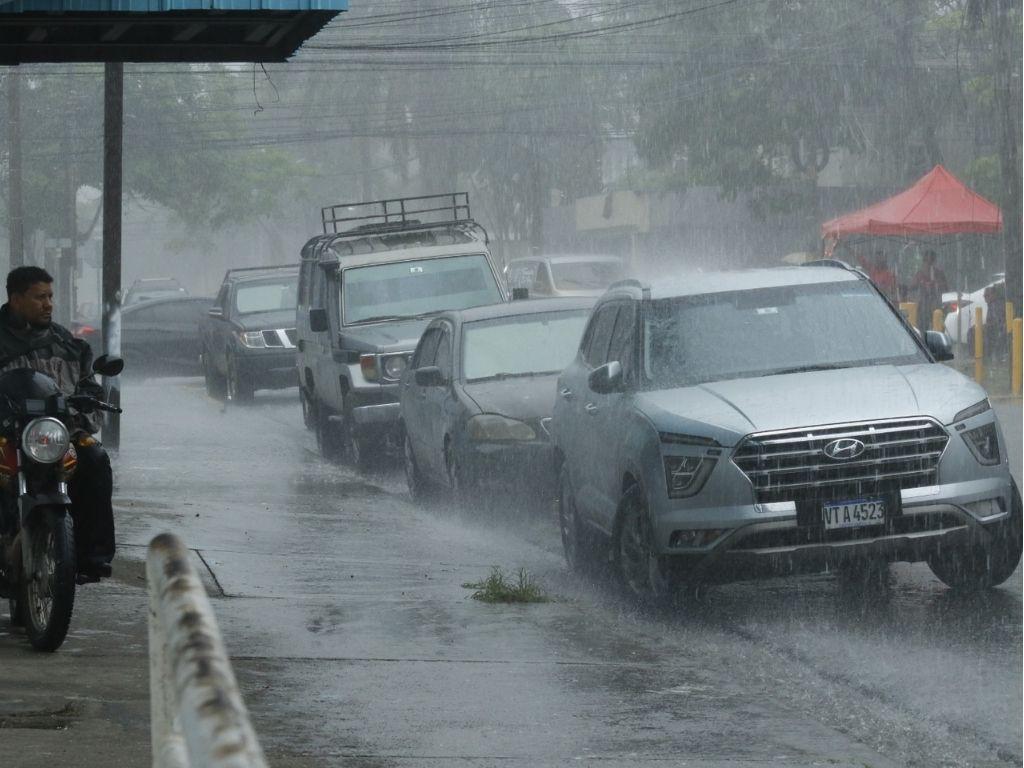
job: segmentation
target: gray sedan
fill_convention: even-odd
[[[552,496],[556,478],[552,469],[552,448],[548,429],[556,397],[556,377],[575,355],[593,301],[588,299],[549,299],[488,306],[438,315],[425,330],[399,388],[406,474],[411,495],[417,499],[432,489],[446,488],[462,502],[474,501],[474,490],[493,483]]]

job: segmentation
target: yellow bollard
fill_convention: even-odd
[[[944,332],[945,329],[944,324],[944,315],[942,309],[935,309],[932,314],[932,330],[940,332]]]
[[[975,370],[974,379],[981,385],[984,380],[984,365],[983,361],[984,345],[984,329],[983,312],[981,307],[975,307],[975,320],[974,329],[975,351]]]
[[[1006,332],[1010,334],[1015,314],[1015,308],[1012,301],[1007,301],[1005,304],[1005,317],[1006,325],[1005,323]]]
[[[1012,368],[1011,381],[1012,393],[1016,396],[1021,396],[1022,392],[1022,359],[1024,359],[1024,355],[1022,355],[1022,336],[1024,336],[1024,328],[1022,328],[1022,318],[1015,318],[1012,324],[1012,343],[1011,364]]]
[[[900,310],[905,316],[912,326],[916,328],[918,327],[918,304],[915,302],[901,302],[899,305]]]

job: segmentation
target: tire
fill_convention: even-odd
[[[61,646],[68,631],[74,604],[76,577],[76,566],[73,524],[70,514],[62,509],[43,509],[36,514],[30,527],[22,529],[22,535],[27,537],[23,542],[23,575],[19,600],[22,604],[26,635],[34,649],[51,653]]]
[[[300,402],[302,410],[302,415],[304,426],[309,430],[315,430],[316,426],[315,413],[315,408],[306,393],[305,388],[300,387]]]
[[[369,471],[377,462],[377,454],[376,447],[358,436],[356,432],[351,428],[351,421],[347,420],[348,426],[343,428],[343,432],[345,460],[354,468],[361,472]]]
[[[20,601],[12,598],[8,600],[9,612],[9,620],[12,627],[24,627],[24,610]]]
[[[601,564],[599,559],[600,551],[594,536],[589,533],[580,519],[568,469],[563,463],[559,476],[559,491],[556,503],[564,555],[568,566],[574,573],[587,574],[595,572]]]
[[[1022,551],[1022,504],[1019,488],[1014,480],[1012,487],[1010,517],[998,530],[996,540],[987,545],[975,545],[953,551],[945,551],[934,554],[928,560],[928,564],[934,575],[949,587],[956,590],[975,591],[991,588],[1004,583],[1014,572],[1020,563]]]
[[[445,466],[447,478],[447,482],[451,500],[457,507],[469,507],[473,500],[470,484],[461,466],[450,437],[445,441],[444,452]]]
[[[254,388],[252,382],[243,378],[239,370],[238,364],[234,355],[229,354],[227,360],[226,395],[228,400],[234,403],[251,402],[254,395]]]
[[[416,502],[423,502],[429,500],[431,488],[421,473],[416,461],[409,435],[404,433],[403,446],[403,463],[407,486],[411,497]]]
[[[314,423],[317,446],[321,456],[324,460],[333,463],[340,463],[344,456],[344,442],[335,425],[330,422],[331,411],[324,404],[316,403],[314,407]]]
[[[673,603],[679,593],[677,585],[669,572],[665,558],[654,553],[651,543],[651,533],[646,499],[642,489],[634,483],[626,489],[620,502],[614,539],[613,560],[615,571],[630,596],[647,605],[665,605]]]
[[[209,396],[222,401],[226,395],[226,388],[224,379],[214,368],[208,354],[204,351],[201,355],[202,361],[202,366],[206,390]]]

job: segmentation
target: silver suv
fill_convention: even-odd
[[[560,470],[559,515],[566,558],[574,569],[608,560],[631,589],[644,597],[662,597],[681,585],[831,570],[863,574],[863,567],[894,561],[926,561],[943,583],[960,588],[990,587],[1009,578],[1021,556],[1021,501],[1009,470],[1002,432],[983,389],[940,361],[951,359],[949,338],[933,331],[920,338],[863,274],[839,262],[818,262],[809,266],[694,275],[648,287],[631,280],[612,286],[594,308],[576,359],[560,376],[552,428]]]

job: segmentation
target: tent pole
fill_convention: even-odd
[[[958,351],[962,358],[962,319],[963,315],[962,298],[961,249],[961,237],[959,233],[955,235],[956,249],[956,280],[957,302],[957,337],[956,342]]]

